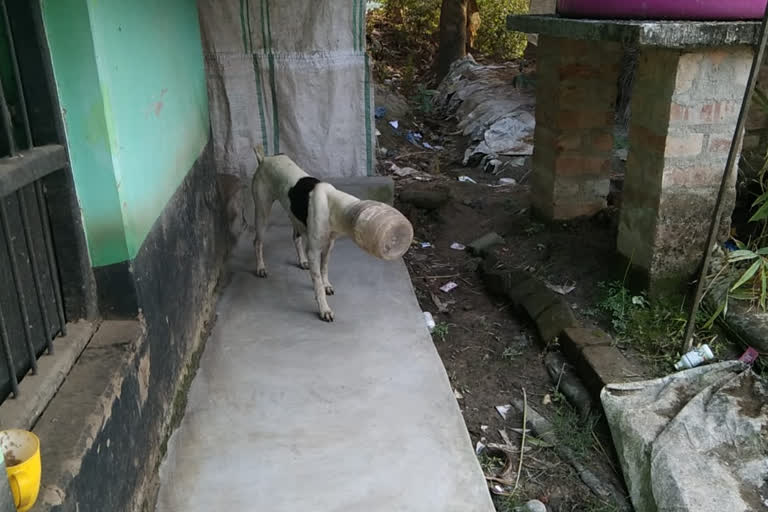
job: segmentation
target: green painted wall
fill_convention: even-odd
[[[94,267],[120,262],[134,257],[152,226],[207,143],[209,132],[207,93],[197,11],[195,0],[43,0],[43,13],[52,56],[57,87],[63,111],[73,169],[92,261]]]

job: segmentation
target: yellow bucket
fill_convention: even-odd
[[[5,461],[8,477],[16,508],[20,512],[25,512],[31,509],[37,500],[41,481],[41,470],[40,443],[38,437],[31,432],[18,429],[0,431],[0,445]]]

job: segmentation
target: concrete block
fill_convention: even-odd
[[[373,200],[392,205],[394,200],[394,182],[391,177],[383,176],[370,176],[368,177],[354,177],[332,178],[324,180],[340,190],[355,196],[362,200]]]
[[[582,352],[586,347],[595,346],[612,346],[613,342],[612,337],[600,329],[592,328],[575,327],[577,328],[568,328],[564,330],[559,340],[561,349],[571,362],[576,363],[581,357]]]
[[[543,312],[535,319],[541,340],[546,344],[558,336],[567,328],[579,327],[579,325],[569,305],[561,299],[555,303]]]

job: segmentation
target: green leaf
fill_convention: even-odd
[[[764,220],[768,217],[768,202],[764,202],[760,207],[753,215],[749,220],[749,222],[754,222]]]
[[[725,299],[720,305],[715,312],[707,321],[704,326],[704,329],[710,329],[713,325],[716,320],[721,313],[725,314],[724,313],[727,307],[728,299],[728,295],[726,295]]]
[[[755,252],[759,255],[763,256],[768,255],[768,247],[764,247],[759,249]]]
[[[767,286],[766,265],[764,260],[761,265],[761,291],[759,304],[761,309],[765,311],[766,305],[766,292]]]
[[[753,263],[742,275],[736,283],[731,287],[731,291],[734,291],[739,288],[753,277],[762,265],[762,260],[758,260]]]
[[[731,252],[728,257],[729,262],[735,262],[754,259],[759,257],[755,252],[749,250],[743,249],[744,250],[739,250]]]

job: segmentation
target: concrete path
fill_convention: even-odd
[[[336,322],[329,325],[318,320],[309,275],[297,267],[287,219],[281,215],[270,229],[265,255],[270,278],[260,280],[249,273],[254,267],[249,241],[241,241],[232,259],[233,279],[218,303],[218,321],[209,340],[191,391],[184,421],[170,440],[168,454],[160,470],[161,484],[157,512],[237,511],[247,512],[490,512],[494,509],[444,368],[425,327],[404,263],[386,263],[368,256],[347,239],[336,244],[329,275],[337,293],[329,301],[336,314]]]

